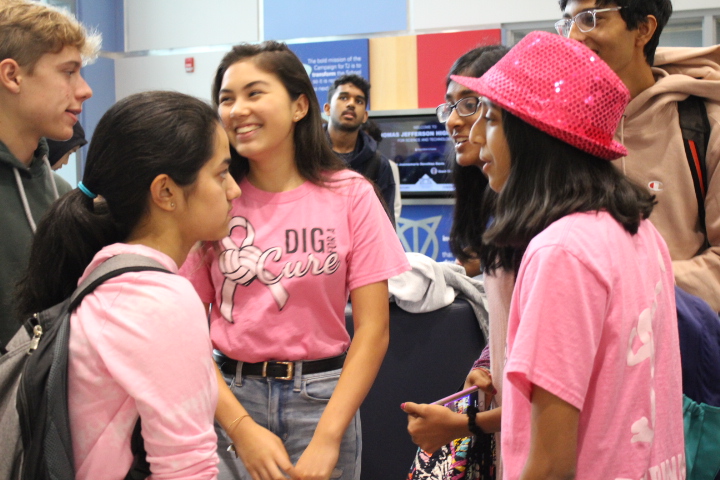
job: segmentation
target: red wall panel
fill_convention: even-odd
[[[417,35],[418,81],[418,108],[433,108],[442,103],[445,95],[445,78],[450,68],[457,58],[474,47],[501,43],[501,29],[496,29],[468,31],[449,33]]]

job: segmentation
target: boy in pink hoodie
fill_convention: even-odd
[[[615,165],[635,182],[651,190],[659,202],[650,219],[660,232],[669,247],[676,284],[685,291],[703,299],[716,311],[720,311],[720,205],[717,201],[720,190],[720,182],[713,181],[720,164],[720,46],[699,48],[657,48],[660,35],[672,12],[671,0],[614,0],[559,0],[564,16],[556,25],[559,33],[581,42],[599,55],[623,81],[631,93],[631,99],[615,138],[626,146],[629,155],[614,161]],[[706,156],[705,228],[703,230],[691,171],[689,167],[679,123],[678,104],[691,95],[704,99],[711,131]]]

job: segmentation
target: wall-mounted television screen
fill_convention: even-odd
[[[443,124],[438,121],[434,111],[430,109],[407,111],[385,111],[371,112],[370,117],[381,130],[382,140],[379,145],[379,150],[389,159],[397,162],[401,182],[400,191],[403,197],[443,196],[452,195],[453,189],[449,160],[454,158],[453,146]]]

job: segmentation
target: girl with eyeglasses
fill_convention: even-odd
[[[490,188],[479,157],[480,145],[472,142],[471,127],[482,115],[482,100],[477,92],[454,81],[452,75],[480,77],[508,52],[507,47],[496,45],[476,48],[461,56],[452,67],[447,77],[446,102],[437,108],[438,119],[445,123],[448,133],[455,143],[453,178],[455,189],[454,217],[450,235],[450,245],[454,254],[465,267],[469,275],[477,275],[482,273],[489,303],[489,335],[488,344],[468,375],[464,387],[477,386],[487,393],[487,405],[493,405],[491,410],[477,414],[475,420],[479,428],[486,433],[495,432],[495,471],[498,479],[503,475],[500,457],[500,420],[502,400],[502,367],[504,363],[508,312],[514,281],[514,275],[510,260],[515,252],[510,248],[498,248],[483,241],[483,235],[491,218],[497,194]],[[442,406],[420,405],[409,402],[404,405],[409,419],[408,430],[414,442],[427,452],[432,452],[453,440],[471,435],[467,416],[454,413]]]

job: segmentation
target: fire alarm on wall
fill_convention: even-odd
[[[185,69],[186,73],[193,73],[195,69],[194,62],[194,57],[189,57],[185,58]]]

